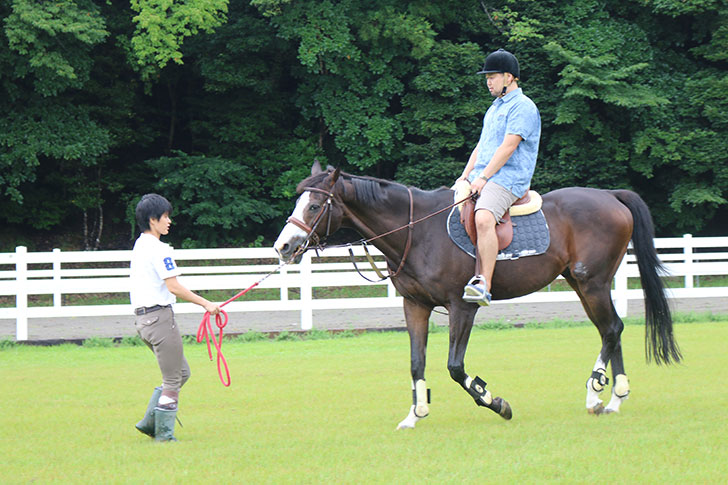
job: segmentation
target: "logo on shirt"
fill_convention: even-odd
[[[168,257],[163,260],[166,270],[170,271],[175,269],[175,265],[173,259],[170,257]]]

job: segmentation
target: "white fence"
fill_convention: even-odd
[[[0,307],[0,319],[16,319],[16,340],[28,340],[28,319],[38,318],[131,315],[131,304],[112,304],[74,305],[64,304],[64,295],[123,294],[129,291],[129,261],[132,251],[64,252],[56,249],[51,252],[28,252],[22,245],[13,253],[0,253],[0,299],[15,300],[15,306]],[[280,311],[300,311],[301,328],[305,330],[313,328],[313,310],[399,307],[402,303],[391,282],[369,283],[357,274],[348,258],[348,250],[344,248],[326,249],[317,257],[310,251],[305,254],[301,263],[288,265],[266,278],[257,288],[272,288],[277,298],[231,302],[224,308],[229,312]],[[191,290],[229,290],[231,297],[275,270],[279,264],[272,248],[247,248],[243,249],[207,249],[175,250],[175,258],[184,272],[180,279]],[[679,238],[655,238],[655,245],[671,276],[682,277],[682,287],[669,289],[668,296],[673,298],[728,297],[728,287],[699,287],[700,276],[728,275],[728,237],[695,238],[686,235]],[[612,296],[620,316],[626,316],[628,300],[644,298],[641,289],[628,289],[627,279],[640,277],[634,256],[628,253],[617,272]],[[364,298],[314,298],[314,288],[323,288],[379,285],[383,296]],[[578,301],[578,296],[572,291],[542,291],[507,301],[527,303]],[[199,307],[189,303],[180,303],[174,306],[177,313],[199,312]],[[358,265],[369,279],[378,279],[366,262]],[[30,295],[47,295],[42,306],[30,304]],[[376,249],[370,248],[380,269],[385,270],[384,259]],[[355,253],[360,261],[363,253],[360,247],[354,247]]]

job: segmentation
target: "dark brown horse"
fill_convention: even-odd
[[[647,357],[666,364],[680,360],[681,355],[673,336],[671,316],[658,270],[662,267],[653,246],[653,226],[648,207],[636,193],[625,190],[601,190],[586,188],[566,188],[544,194],[542,209],[550,229],[550,247],[544,254],[497,262],[492,284],[492,297],[497,300],[509,299],[535,292],[562,275],[579,296],[585,311],[600,333],[603,345],[587,381],[586,409],[592,413],[617,412],[629,392],[620,342],[623,324],[615,310],[610,296],[611,282],[632,239],[645,296]],[[404,311],[410,339],[413,402],[408,415],[397,428],[411,428],[429,413],[425,372],[426,350],[429,318],[434,307],[443,306],[448,310],[450,339],[448,365],[451,377],[465,389],[478,405],[487,407],[506,419],[513,417],[510,406],[504,399],[492,396],[479,377],[471,378],[465,371],[464,358],[475,315],[480,306],[462,300],[463,287],[474,273],[475,260],[452,243],[446,232],[446,211],[419,223],[377,239],[373,243],[385,256],[395,286],[404,298]],[[274,245],[283,262],[295,257],[311,238],[325,237],[341,227],[352,228],[365,238],[374,238],[441,210],[453,202],[453,191],[446,189],[423,191],[385,180],[351,175],[332,169],[325,171],[315,162],[311,176],[299,183],[298,192],[302,194],[291,217]],[[609,382],[605,372],[611,363],[613,381],[611,401],[604,407],[598,395]]]

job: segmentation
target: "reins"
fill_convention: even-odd
[[[414,225],[424,221],[450,209],[474,197],[474,193],[441,209],[433,213],[427,215],[413,222],[413,198],[411,189],[407,187],[410,202],[409,223],[387,232],[368,239],[357,241],[361,244],[368,262],[373,270],[378,276],[380,280],[373,280],[364,275],[359,269],[356,263],[352,247],[352,244],[347,244],[352,263],[355,269],[360,276],[370,282],[374,283],[383,281],[397,276],[403,268],[411,246],[413,227]],[[367,244],[375,240],[392,234],[408,227],[408,237],[404,253],[396,272],[392,273],[390,269],[390,274],[385,276],[376,265],[368,250]]]

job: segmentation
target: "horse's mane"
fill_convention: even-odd
[[[354,175],[343,172],[339,176],[351,183],[355,189],[356,200],[365,204],[371,204],[387,198],[387,189],[391,187],[399,187],[406,191],[406,186],[400,183],[383,179],[379,179],[374,177]],[[326,171],[308,177],[299,183],[296,190],[299,194],[305,191],[305,187],[318,186],[332,172]],[[442,190],[448,190],[445,186],[430,192],[438,192]]]

